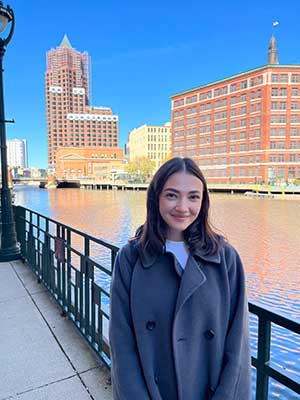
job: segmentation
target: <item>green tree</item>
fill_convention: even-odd
[[[141,181],[143,182],[147,182],[152,175],[155,168],[155,162],[146,157],[139,157],[133,161],[129,162],[126,167],[126,171],[131,175],[133,175],[136,179]]]

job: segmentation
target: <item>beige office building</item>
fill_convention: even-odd
[[[167,121],[163,126],[151,125],[143,125],[129,132],[129,137],[127,146],[129,153],[129,160],[133,161],[141,157],[146,157],[155,162],[156,169],[170,156],[171,152],[171,123]]]

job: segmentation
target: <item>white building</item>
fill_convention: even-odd
[[[13,139],[11,140],[7,140],[7,160],[8,166],[13,167],[17,167],[26,168],[28,167],[27,148],[27,141],[24,139]]]

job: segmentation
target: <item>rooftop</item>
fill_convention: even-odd
[[[227,82],[228,81],[251,74],[269,69],[283,69],[287,68],[292,69],[296,69],[300,70],[300,64],[268,64],[257,68],[238,73],[225,78],[208,83],[200,86],[196,87],[171,95],[171,99],[172,98],[204,88],[208,88],[212,86]]]

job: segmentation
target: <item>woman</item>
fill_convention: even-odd
[[[234,248],[213,231],[208,221],[209,203],[208,189],[203,175],[195,163],[189,158],[173,158],[160,167],[149,186],[147,196],[147,215],[145,224],[138,229],[134,238],[119,251],[115,264],[111,288],[110,344],[112,367],[113,400],[250,400],[250,364],[247,303],[243,267],[239,256]]]

